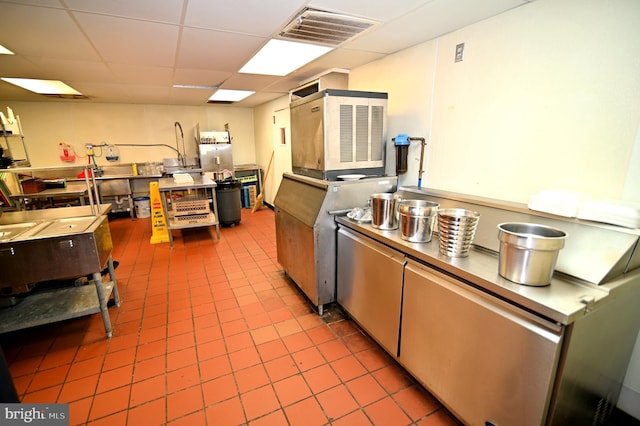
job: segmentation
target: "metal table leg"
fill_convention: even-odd
[[[110,277],[110,279],[113,283],[113,287],[112,291],[114,299],[114,301],[117,307],[120,307],[120,303],[119,292],[117,287],[117,283],[115,273],[115,269],[113,263],[112,257],[110,256],[109,255],[108,264],[108,269]]]
[[[112,337],[112,329],[108,309],[108,300],[103,291],[102,284],[102,272],[93,273],[94,285],[95,283],[101,313],[104,325],[108,338]],[[116,306],[120,308],[120,301],[115,272],[112,256],[109,256],[107,263],[108,270],[110,277],[110,279],[113,284],[112,292]]]

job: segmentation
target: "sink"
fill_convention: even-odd
[[[87,217],[63,218],[54,220],[48,223],[45,227],[33,235],[36,237],[51,237],[58,236],[81,233],[86,231],[97,218],[93,216],[89,216]]]
[[[38,224],[34,222],[25,222],[25,223],[2,225],[0,225],[0,242],[7,242],[12,240],[27,231],[35,227]]]

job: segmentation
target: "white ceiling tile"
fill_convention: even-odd
[[[107,83],[116,83],[114,75],[108,67],[104,63],[96,61],[66,60],[55,58],[37,58],[38,62],[42,68],[42,70],[37,78],[48,79],[62,80],[69,84],[69,81],[86,80],[92,81],[96,80]]]
[[[41,73],[46,72],[39,65],[22,56],[16,55],[0,55],[0,77],[25,78],[40,78]]]
[[[181,20],[182,11],[185,0],[157,0],[150,3],[146,1],[132,0],[66,0],[66,3],[71,10],[124,17],[136,18],[138,19],[179,24]]]
[[[199,69],[213,68],[219,70],[236,72],[266,41],[266,39],[252,36],[203,29],[185,28],[183,32],[179,50],[177,67]]]
[[[173,68],[167,67],[157,67],[141,65],[132,65],[126,64],[110,63],[108,65],[116,79],[120,82],[126,84],[143,84],[169,86],[173,85]]]
[[[240,33],[258,35],[265,37],[269,37],[286,25],[296,12],[305,5],[306,0],[281,0],[275,1],[251,0],[218,1],[204,0],[190,0],[184,25],[205,28],[216,29]]]
[[[313,0],[309,2],[309,6],[315,8],[323,10],[372,19],[381,22],[388,22],[393,20],[400,16],[404,15],[433,0],[407,0],[385,1],[357,0],[351,0],[347,2],[343,0]]]
[[[65,59],[79,57],[91,60],[99,60],[99,57],[91,45],[85,38],[77,26],[64,10],[20,5],[9,3],[0,3],[0,15],[4,18],[0,26],[0,43],[17,54]]]
[[[173,84],[192,85],[204,85],[208,86],[215,85],[219,85],[233,75],[233,73],[228,71],[223,71],[211,69],[187,69],[179,68],[175,70],[174,75]]]
[[[116,18],[108,16],[83,13],[78,13],[77,18],[91,41],[101,53],[102,58],[106,61],[133,64],[148,64],[156,66],[173,66],[177,44],[179,30],[179,26],[130,19]]]

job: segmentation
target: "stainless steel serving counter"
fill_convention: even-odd
[[[452,275],[493,294],[540,314],[560,324],[569,324],[579,317],[584,315],[588,305],[589,309],[593,309],[600,303],[604,303],[609,291],[608,286],[596,286],[556,272],[550,286],[538,287],[517,284],[498,275],[498,253],[474,246],[467,258],[454,258],[440,254],[436,234],[430,243],[413,243],[402,240],[399,229],[388,231],[375,229],[369,223],[361,223],[343,216],[335,219],[338,223],[370,237],[419,261]]]
[[[0,217],[0,225],[12,224],[30,222],[36,222],[66,218],[96,215],[96,211],[90,206],[74,206],[70,207],[52,209],[32,210],[8,212],[4,212]],[[111,204],[99,204],[99,214],[108,214],[111,209]]]
[[[439,203],[442,208],[463,208],[480,211],[480,219],[473,247],[467,258],[448,257],[440,253],[437,233],[428,244],[403,241],[400,230],[380,230],[341,215],[335,218],[338,227],[337,262],[337,300],[359,325],[466,425],[511,424],[525,425],[606,424],[618,399],[640,326],[637,308],[640,304],[639,231],[534,212],[520,205],[468,196],[414,188],[398,188],[404,199],[423,199]],[[499,249],[497,224],[503,222],[525,222],[540,223],[566,230],[569,234],[550,285],[540,287],[517,284],[498,275]]]
[[[0,333],[3,333],[100,312],[107,336],[111,338],[112,330],[106,303],[112,295],[116,306],[120,304],[112,256],[112,240],[106,215],[111,205],[101,206],[102,214],[97,213],[97,206],[88,206],[4,213],[0,219],[0,270],[4,271],[0,278],[0,289],[5,301],[12,301],[10,305],[0,309]],[[46,283],[52,280],[71,280],[86,276],[92,277],[92,285],[45,289],[41,292],[34,292],[37,283]],[[104,282],[101,273],[107,269],[111,281]]]

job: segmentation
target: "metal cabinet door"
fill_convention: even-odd
[[[318,305],[318,298],[316,280],[315,245],[314,238],[314,228],[308,226],[297,218],[276,206],[275,211],[277,250],[277,260],[289,276],[306,295],[314,305]]]
[[[338,232],[337,287],[337,301],[366,332],[391,354],[397,355],[398,347],[400,312],[402,293],[402,275],[406,257],[401,253],[390,249],[366,237],[353,233],[341,228]]]
[[[483,425],[487,422],[498,425],[539,425],[545,422],[560,352],[562,327],[543,320],[441,273],[409,260],[405,269],[400,352],[399,360],[423,385],[437,396],[464,424]]]

